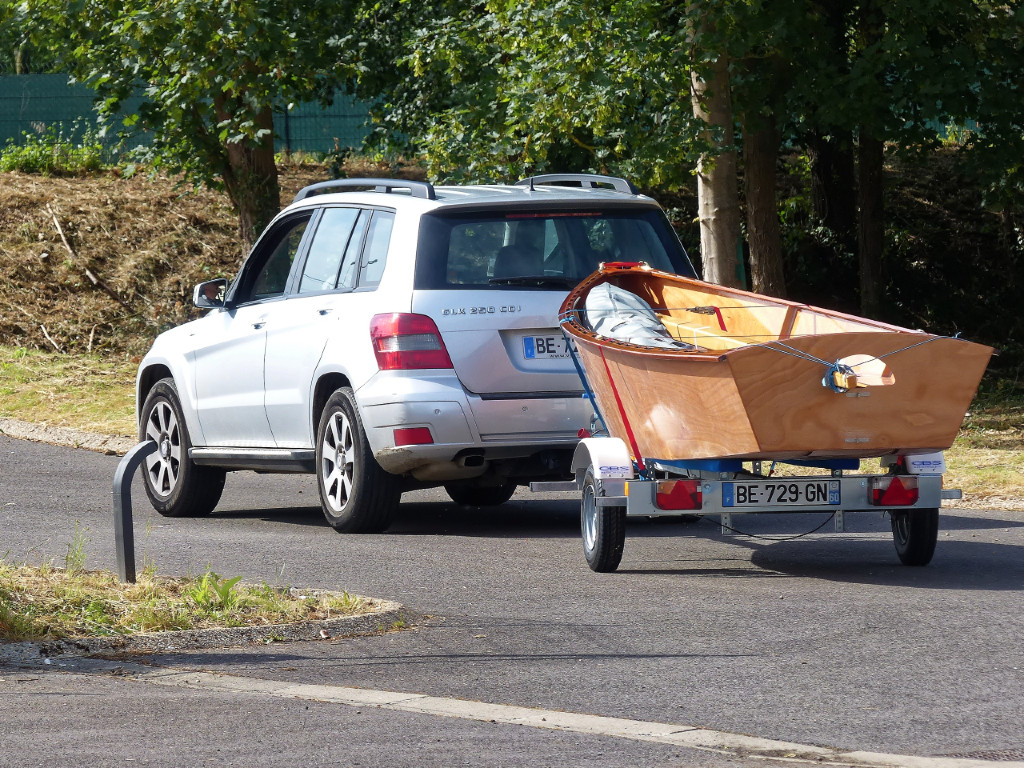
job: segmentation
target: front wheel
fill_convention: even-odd
[[[598,506],[597,484],[592,471],[588,469],[584,483],[581,507],[581,527],[584,552],[588,565],[593,571],[605,573],[615,571],[621,562],[625,539],[626,508],[622,506]]]
[[[215,508],[222,494],[226,474],[223,469],[196,465],[189,459],[190,438],[173,378],[164,378],[157,382],[149,392],[142,408],[139,435],[140,441],[151,440],[157,444],[158,450],[146,458],[144,464],[145,489],[153,507],[159,514],[170,517],[206,516]]]
[[[328,401],[322,414],[318,430],[316,448],[317,477],[323,511],[328,522],[339,532],[350,533],[380,532],[386,529],[399,502],[401,494],[397,478],[384,471],[375,460],[368,444],[351,388],[343,388],[336,391]]]
[[[932,559],[937,542],[939,509],[934,508],[896,511],[890,510],[891,525],[895,547],[900,560],[904,565],[915,566],[926,566]]]

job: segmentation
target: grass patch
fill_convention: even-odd
[[[137,363],[130,360],[96,355],[66,355],[18,347],[0,346],[0,415],[46,425],[77,428],[112,435],[135,435],[137,430],[135,422],[134,386]]]
[[[15,565],[0,563],[0,641],[47,641],[88,637],[122,636],[139,633],[224,627],[263,626],[294,622],[329,619],[370,612],[372,601],[346,594],[306,591],[262,585],[241,585],[239,577],[228,579],[210,571],[198,577],[177,579],[159,577],[151,570],[143,571],[135,584],[122,584],[115,574],[81,569],[80,548],[73,543],[65,560],[68,567]]]
[[[997,505],[1010,500],[1018,500],[1012,507],[1024,509],[1024,386],[1010,379],[1000,379],[993,382],[985,381],[966,418],[954,445],[946,454],[947,467],[946,486],[962,488],[968,501],[983,505],[987,502]]]

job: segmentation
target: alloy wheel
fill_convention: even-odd
[[[321,470],[326,500],[335,513],[343,511],[351,496],[353,485],[355,451],[351,424],[343,412],[336,412],[331,417],[323,438]]]
[[[177,419],[171,406],[168,402],[161,400],[154,405],[147,420],[145,436],[157,444],[158,450],[146,459],[146,469],[151,489],[160,496],[169,496],[174,490],[178,482],[182,457],[181,434]]]

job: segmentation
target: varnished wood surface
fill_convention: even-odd
[[[604,277],[641,296],[659,310],[674,335],[700,327],[703,353],[644,348],[596,336],[577,322],[563,325],[576,340],[581,362],[611,434],[626,440],[638,457],[671,459],[735,457],[739,458],[866,457],[903,452],[944,450],[952,444],[992,352],[991,348],[961,340],[933,336],[859,318],[658,273],[632,270],[586,280],[567,300],[562,312],[581,306],[586,292]],[[883,358],[886,386],[866,386],[839,394],[821,384],[829,363],[855,355]],[[718,305],[726,331],[722,333],[717,315],[688,313],[686,307]]]

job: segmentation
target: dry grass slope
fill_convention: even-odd
[[[43,177],[12,172],[0,174],[0,322],[0,344],[75,352],[95,351],[135,356],[145,351],[157,333],[195,316],[189,300],[193,284],[215,276],[233,276],[243,256],[236,245],[234,215],[224,194],[180,186],[174,179],[137,176],[128,179],[110,171],[97,176],[70,178]],[[282,202],[288,202],[303,185],[327,178],[325,169],[317,164],[282,168]],[[64,246],[57,224],[63,233],[74,254]],[[93,284],[87,272],[111,290]]]

